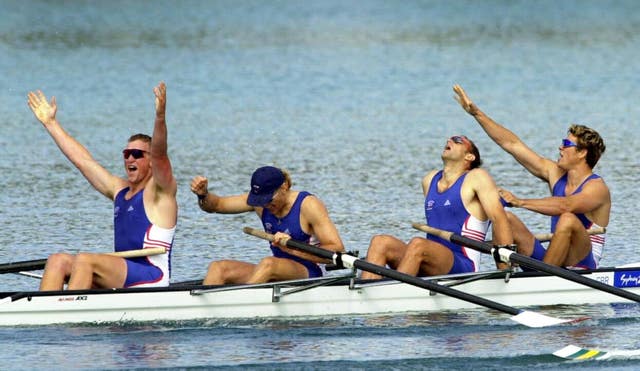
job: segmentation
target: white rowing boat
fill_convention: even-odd
[[[325,316],[465,310],[479,307],[476,304],[395,280],[363,281],[356,278],[352,271],[348,274],[315,279],[289,281],[259,285],[207,286],[185,283],[163,288],[141,288],[101,290],[34,292],[0,292],[0,326],[39,325],[66,323],[102,323],[138,321],[176,321],[201,319],[300,318],[312,316]],[[509,306],[522,307],[554,305],[575,305],[626,302],[630,300],[555,276],[537,272],[521,272],[510,275],[502,271],[432,277],[428,280],[443,285],[454,285],[456,290]],[[640,262],[629,266],[582,272],[582,276],[640,295]]]

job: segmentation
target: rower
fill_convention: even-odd
[[[605,241],[605,234],[589,236],[588,229],[608,226],[610,216],[611,200],[609,188],[601,177],[592,171],[606,148],[603,140],[596,130],[583,125],[571,125],[566,136],[561,142],[557,161],[546,158],[531,150],[518,136],[489,117],[474,104],[459,85],[454,85],[456,98],[464,110],[473,116],[490,138],[533,175],[546,182],[551,192],[551,197],[535,199],[523,199],[504,189],[500,189],[500,195],[506,202],[508,206],[523,208],[541,214],[551,216],[551,230],[553,236],[546,250],[521,220],[513,213],[507,213],[519,253],[552,265],[573,268],[594,269],[599,266]]]
[[[167,130],[165,117],[166,105],[166,85],[163,81],[154,88],[155,100],[155,119],[153,136],[135,134],[130,137],[122,153],[126,177],[122,178],[111,173],[96,161],[85,147],[67,133],[56,119],[57,107],[55,96],[49,102],[41,91],[28,93],[28,105],[63,153],[97,191],[114,202],[114,243],[116,252],[162,247],[167,253],[172,248],[177,220],[177,183],[174,177],[167,151]],[[68,279],[68,289],[113,288],[151,286],[168,286],[170,279],[170,253],[162,254],[151,257],[129,258],[93,253],[80,253],[76,254],[58,253],[50,256],[47,261],[40,287],[41,290],[62,290]]]
[[[324,203],[316,196],[304,191],[291,190],[292,181],[289,174],[285,170],[271,166],[264,166],[255,170],[251,178],[250,191],[235,196],[220,196],[208,191],[208,179],[200,175],[193,178],[190,189],[198,196],[198,204],[203,211],[211,213],[232,214],[255,212],[263,224],[265,231],[275,235],[275,240],[269,244],[273,255],[263,258],[258,264],[234,260],[224,260],[211,262],[203,284],[207,285],[236,284],[248,284],[297,279],[319,277],[323,275],[323,265],[331,262],[311,254],[288,248],[280,242],[290,238],[315,244],[332,251],[344,251],[343,244],[336,228],[329,215]]]
[[[441,156],[443,168],[430,171],[422,180],[422,187],[425,198],[424,205],[426,218],[429,224],[447,230],[451,230],[477,240],[483,241],[492,222],[494,241],[500,245],[510,245],[513,241],[506,214],[499,200],[498,190],[490,174],[480,167],[482,163],[479,150],[474,143],[465,136],[457,135],[448,138]],[[367,254],[367,261],[380,266],[386,265],[403,273],[415,276],[429,276],[460,273],[475,272],[479,270],[480,252],[457,245],[427,233],[426,237],[414,237],[408,244],[391,235],[377,235],[372,238]],[[362,279],[379,279],[380,275],[370,272],[363,272]]]

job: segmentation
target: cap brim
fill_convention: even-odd
[[[273,198],[273,193],[269,194],[260,195],[254,194],[250,192],[248,195],[247,202],[248,205],[258,207],[262,207],[269,203]]]

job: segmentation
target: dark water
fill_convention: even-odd
[[[451,86],[459,82],[482,109],[514,131],[542,155],[556,159],[558,144],[570,123],[585,123],[604,135],[607,151],[596,168],[612,189],[613,207],[603,265],[617,265],[639,260],[636,201],[638,116],[640,6],[634,1],[574,1],[370,1],[366,2],[226,1],[109,1],[0,1],[0,223],[0,262],[36,259],[55,251],[109,251],[112,245],[111,202],[100,197],[63,157],[26,105],[26,93],[37,88],[58,99],[58,119],[110,171],[122,173],[120,150],[132,132],[150,132],[153,120],[153,87],[161,80],[168,82],[169,150],[179,182],[180,223],[173,258],[173,281],[201,278],[210,259],[229,258],[255,261],[269,253],[264,244],[241,233],[242,226],[260,226],[256,217],[202,214],[189,190],[190,179],[199,173],[209,177],[211,190],[225,195],[246,191],[252,169],[268,163],[290,169],[296,188],[312,191],[325,201],[347,247],[365,253],[372,234],[389,233],[408,239],[415,234],[409,223],[423,220],[420,180],[426,172],[441,165],[439,156],[448,135],[467,134],[479,145],[486,166],[501,186],[532,198],[548,195],[545,187],[499,150],[455,103]],[[16,368],[88,368],[243,367],[295,369],[319,368],[472,369],[634,368],[634,361],[562,363],[549,354],[567,344],[614,349],[639,349],[637,308],[544,308],[569,317],[580,311],[596,311],[595,320],[572,327],[537,330],[525,329],[488,310],[464,314],[312,319],[308,321],[208,322],[97,327],[0,328],[3,364]],[[36,289],[38,281],[13,274],[0,277],[3,290]],[[538,232],[548,229],[547,218],[516,210]]]

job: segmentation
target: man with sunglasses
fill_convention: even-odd
[[[593,173],[593,169],[606,148],[603,139],[595,130],[582,125],[570,125],[566,139],[562,140],[557,161],[545,158],[536,153],[527,146],[512,132],[494,121],[474,104],[459,85],[454,85],[456,98],[466,112],[473,116],[490,138],[511,155],[533,175],[545,181],[548,185],[552,196],[538,199],[522,199],[505,190],[500,190],[501,195],[508,206],[518,207],[551,216],[551,230],[553,236],[546,250],[519,218],[512,213],[508,215],[519,253],[523,254],[556,266],[592,269],[598,268],[605,240],[605,234],[588,236],[587,229],[607,226],[609,222],[611,201],[609,189],[601,177]]]
[[[164,247],[168,253],[154,256],[126,259],[105,254],[79,253],[75,255],[64,253],[49,255],[39,290],[62,290],[66,281],[69,289],[112,288],[151,286],[168,286],[170,276],[170,254],[177,221],[176,183],[167,151],[167,131],[165,118],[166,98],[166,86],[162,82],[154,89],[156,113],[153,136],[138,134],[131,136],[123,153],[126,178],[121,178],[109,172],[96,161],[85,147],[67,133],[56,119],[57,107],[55,96],[49,102],[41,91],[28,93],[28,104],[36,117],[43,125],[63,153],[78,169],[96,190],[114,202],[114,241],[115,251],[135,250],[153,247]]]
[[[202,210],[210,213],[233,214],[248,212],[255,212],[260,219],[266,232],[273,234],[275,241],[269,245],[273,255],[265,258],[256,264],[233,260],[225,260],[215,261],[210,264],[203,285],[238,284],[252,284],[276,281],[319,277],[323,275],[322,263],[329,262],[310,254],[289,248],[281,242],[286,238],[318,245],[325,249],[335,251],[345,251],[337,230],[330,218],[324,204],[316,196],[304,191],[291,190],[291,179],[287,171],[271,166],[264,166],[254,171],[251,180],[250,192],[232,196],[220,196],[208,191],[208,179],[202,176],[196,176],[192,181],[190,190],[198,196],[198,204]]]
[[[511,245],[513,241],[506,214],[500,202],[497,187],[488,172],[480,168],[482,162],[479,151],[473,142],[464,136],[453,136],[447,140],[441,156],[444,168],[430,171],[422,180],[422,187],[425,198],[424,206],[427,223],[433,227],[453,232],[475,240],[484,241],[489,228],[493,222],[494,242],[499,245]],[[474,272],[479,270],[480,252],[453,243],[438,237],[427,234],[426,238],[416,237],[406,243],[391,235],[377,235],[372,238],[367,254],[366,260],[377,265],[386,265],[400,272],[416,276],[428,276],[459,273]],[[369,272],[363,272],[361,278],[366,279],[379,279],[379,275]]]

